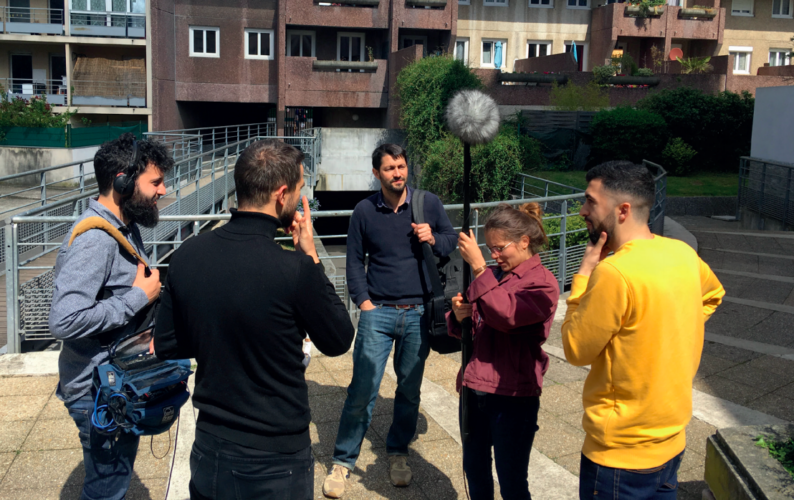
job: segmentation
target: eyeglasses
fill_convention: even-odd
[[[512,241],[501,247],[496,246],[492,247],[488,247],[492,255],[501,255],[504,250],[514,243]]]

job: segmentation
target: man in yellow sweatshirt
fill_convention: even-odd
[[[682,242],[652,234],[647,224],[654,201],[655,185],[651,174],[645,167],[626,162],[608,162],[588,171],[585,202],[579,214],[585,218],[590,238],[580,269],[574,277],[562,331],[565,354],[568,361],[575,366],[592,365],[583,390],[585,440],[580,471],[580,499],[676,499],[677,473],[685,447],[685,428],[692,415],[692,383],[699,365],[704,339],[704,324],[721,302],[725,292],[717,278],[691,247]]]

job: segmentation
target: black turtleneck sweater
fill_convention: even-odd
[[[309,425],[311,419],[304,373],[302,345],[306,332],[320,351],[331,357],[347,352],[353,340],[354,330],[345,307],[319,265],[306,255],[284,250],[274,240],[279,221],[268,215],[233,210],[231,221],[222,227],[187,241],[175,252],[171,260],[157,316],[155,335],[155,352],[160,359],[197,358],[197,369],[193,404],[200,410],[197,427],[228,441],[262,450],[290,453],[310,446]]]

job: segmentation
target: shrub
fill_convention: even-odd
[[[693,158],[697,153],[694,149],[684,142],[679,136],[670,140],[662,152],[662,165],[670,174],[678,176],[685,176],[692,172],[692,166],[691,162]]]
[[[552,85],[550,97],[550,103],[557,111],[596,111],[609,106],[609,95],[594,82],[590,81],[587,85],[579,86],[570,81],[567,85],[560,86],[555,81]]]
[[[35,96],[28,100],[17,97],[10,99],[4,87],[0,84],[0,127],[24,127],[47,128],[61,128],[66,126],[75,112],[68,112],[55,115],[50,104],[46,102],[46,98]]]
[[[546,164],[546,160],[542,153],[543,146],[541,142],[534,138],[523,135],[519,135],[520,156],[521,168],[522,172],[530,172],[543,169]]]
[[[611,160],[627,160],[638,163],[644,159],[653,160],[658,159],[668,138],[667,125],[662,117],[648,111],[625,107],[619,107],[612,110],[602,111],[595,116],[590,125],[590,132],[592,137],[590,163],[595,164]]]
[[[504,200],[509,198],[510,190],[516,177],[522,170],[522,161],[528,154],[522,150],[522,140],[514,128],[503,127],[493,142],[484,145],[472,146],[471,201],[478,202]],[[441,139],[435,141],[428,146],[420,181],[421,187],[436,194],[446,203],[462,203],[463,187],[463,145],[459,139],[445,132]]]
[[[753,121],[754,99],[747,91],[740,94],[725,92],[716,95],[708,94],[692,88],[681,87],[656,93],[638,102],[638,108],[654,113],[662,117],[670,130],[680,137],[698,153],[698,169],[717,171],[737,172],[740,156],[749,155]]]
[[[637,65],[632,57],[628,53],[624,53],[620,58],[613,58],[611,61],[613,65],[619,65],[620,69],[620,73],[629,76],[635,75],[638,69]]]
[[[586,224],[583,217],[578,215],[581,208],[581,204],[577,202],[573,202],[568,209],[569,216],[566,219],[566,247],[570,247],[586,243],[588,239],[588,233],[586,230]],[[544,229],[547,235],[559,233],[561,228],[561,219],[547,219],[543,221]],[[560,235],[556,236],[549,236],[548,249],[553,250],[559,249],[560,241]],[[580,231],[573,233],[570,232],[580,230]]]
[[[431,144],[441,139],[444,122],[443,114],[448,100],[460,89],[482,88],[481,81],[463,63],[449,56],[424,58],[413,63],[401,71],[397,78],[397,91],[401,105],[401,125],[406,130],[409,154],[414,162],[422,164],[422,158]]]
[[[594,80],[597,83],[602,85],[607,83],[608,79],[616,74],[616,67],[611,64],[607,65],[601,66],[596,66],[593,68]]]
[[[654,75],[653,70],[649,68],[639,68],[637,71],[637,76],[644,77],[650,77]]]
[[[681,65],[681,73],[686,74],[696,73],[697,74],[709,73],[714,68],[709,62],[711,57],[705,57],[701,58],[695,57],[684,59],[679,58],[681,57],[676,57],[676,59]]]

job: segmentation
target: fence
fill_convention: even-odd
[[[68,86],[64,82],[65,78],[53,79],[11,78],[2,78],[0,81],[0,86],[7,91],[9,100],[14,98],[18,98],[28,100],[35,96],[46,99],[47,103],[58,106],[65,106],[66,104]]]
[[[70,14],[70,34],[77,35],[135,38],[145,38],[145,31],[146,21],[145,14],[139,13],[113,12],[97,12],[72,10]]]
[[[530,111],[524,110],[520,113],[526,121],[522,126],[527,130],[534,132],[544,132],[555,129],[573,129],[585,133],[589,133],[589,126],[596,112],[576,111]]]
[[[756,213],[762,217],[762,229],[764,216],[780,223],[784,226],[794,227],[794,165],[748,157],[741,157],[740,164],[737,219],[741,219],[743,209],[749,210]]]
[[[172,151],[175,158],[182,158],[196,154],[202,151],[214,149],[220,146],[254,137],[271,137],[276,135],[276,126],[275,122],[245,124],[216,127],[204,127],[164,131],[148,132],[144,134],[147,138],[154,139],[167,145]]]
[[[44,34],[61,35],[65,32],[63,26],[64,22],[63,9],[39,8],[35,8],[12,6],[0,6],[0,30],[2,33],[19,34]]]
[[[148,129],[148,122],[124,122],[125,126],[96,126],[75,128],[69,124],[62,128],[48,127],[0,127],[0,146],[21,147],[59,148],[72,148],[94,146],[100,145],[105,142],[116,138],[125,132],[132,132],[139,138],[143,137]]]
[[[135,107],[146,107],[146,81],[109,81],[73,79],[71,84],[73,84],[72,105]]]

